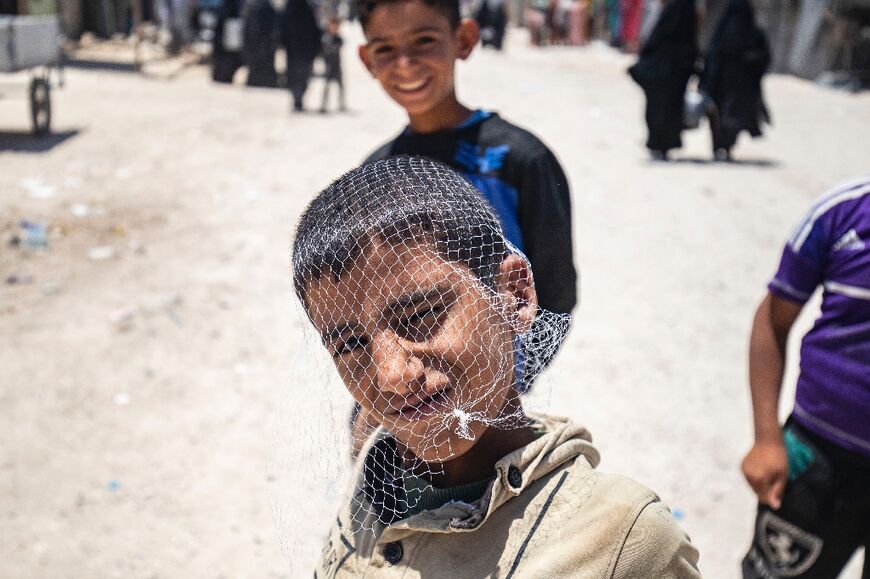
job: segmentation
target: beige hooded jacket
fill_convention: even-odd
[[[455,502],[384,525],[371,504],[388,504],[383,495],[358,491],[344,507],[332,529],[315,573],[317,579],[348,578],[458,579],[475,578],[698,578],[698,552],[653,492],[626,477],[598,473],[592,469],[600,461],[589,432],[563,418],[535,416],[544,434],[528,445],[505,456],[496,465],[496,477],[480,500],[472,504]],[[390,436],[381,430],[369,440],[360,457],[370,458]],[[358,490],[365,487],[366,458],[357,462]]]

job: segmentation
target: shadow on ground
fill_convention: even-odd
[[[35,135],[31,132],[19,131],[0,131],[0,152],[4,152],[8,151],[22,153],[45,153],[60,145],[69,139],[78,135],[81,130],[71,130],[67,131],[55,132],[42,136]]]
[[[686,157],[682,158],[674,158],[667,162],[678,164],[709,165],[740,166],[767,168],[774,168],[780,166],[780,162],[776,160],[764,159],[744,159],[738,158],[727,161],[715,161],[709,158],[693,157]]]
[[[137,72],[136,66],[132,63],[106,61],[90,59],[76,58],[67,58],[64,62],[64,66],[72,69],[89,70],[95,70],[113,72],[120,72],[133,73]]]

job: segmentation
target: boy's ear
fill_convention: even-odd
[[[366,49],[368,45],[364,44],[358,47],[358,55],[360,59],[371,75],[372,73],[372,64]]]
[[[497,290],[503,297],[508,308],[507,313],[515,331],[520,334],[530,329],[537,313],[538,301],[531,270],[527,260],[518,254],[511,253],[506,256],[499,266],[496,281]]]
[[[479,41],[480,33],[479,24],[473,19],[469,18],[465,18],[460,21],[455,34],[458,44],[458,50],[457,57],[462,60],[467,59],[470,55]]]

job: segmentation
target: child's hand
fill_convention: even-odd
[[[788,459],[786,449],[782,439],[771,442],[756,442],[747,454],[742,463],[742,471],[746,479],[758,497],[760,503],[767,505],[775,510],[780,509],[782,497],[788,477]]]

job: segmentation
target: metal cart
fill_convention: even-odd
[[[42,135],[50,133],[51,117],[51,94],[50,71],[61,65],[60,34],[60,24],[57,16],[0,16],[0,73],[14,73],[25,70],[31,70],[31,79],[29,85],[29,94],[32,125],[35,134]]]

